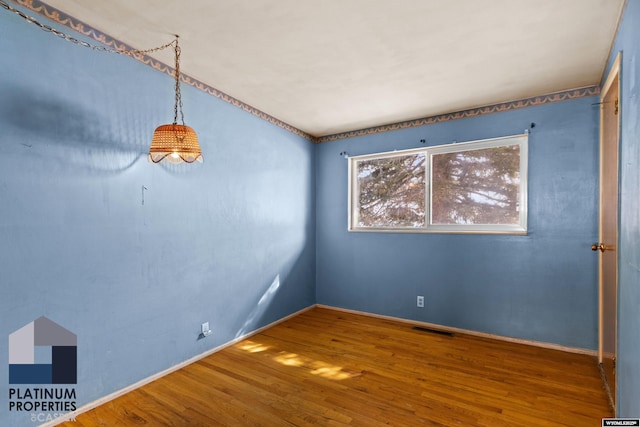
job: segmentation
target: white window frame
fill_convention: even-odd
[[[527,235],[528,201],[528,134],[526,134],[428,147],[416,149],[402,150],[349,157],[348,164],[348,231],[355,232],[427,233],[504,234]],[[519,224],[431,224],[431,200],[432,196],[431,175],[431,167],[434,155],[441,154],[490,148],[510,145],[520,145],[520,184],[518,205],[519,209]],[[361,161],[419,154],[425,154],[425,225],[421,227],[357,227],[359,213],[357,196],[359,192],[357,174],[357,163]]]

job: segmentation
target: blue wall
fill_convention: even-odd
[[[621,75],[621,98],[620,173],[620,196],[619,275],[619,311],[617,377],[617,400],[618,414],[623,417],[640,417],[640,99],[640,0],[628,0],[626,8],[608,66],[610,67],[618,52],[622,52]]]
[[[597,258],[589,248],[597,238],[598,114],[597,98],[593,97],[362,137],[317,146],[317,303],[507,336],[588,349],[597,349]],[[419,147],[425,138],[428,146],[518,134],[529,128],[533,121],[536,125],[529,139],[529,211],[527,236],[430,234],[347,233],[347,161],[338,154],[343,151],[355,155]],[[416,308],[416,295],[425,295],[425,308]]]
[[[0,255],[0,426],[33,425],[27,413],[8,413],[8,334],[44,315],[78,335],[78,405],[87,403],[315,303],[315,251],[314,144],[193,88],[182,86],[186,122],[198,132],[204,155],[204,164],[164,166],[147,163],[146,154],[155,126],[173,121],[173,78],[125,56],[97,52],[68,43],[25,22],[4,10],[0,17]],[[214,335],[197,341],[200,324],[209,320]],[[148,187],[142,205],[142,186]]]

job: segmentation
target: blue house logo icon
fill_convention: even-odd
[[[9,338],[9,384],[77,384],[77,336],[71,332],[45,317],[42,316],[11,334]]]

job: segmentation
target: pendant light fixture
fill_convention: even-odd
[[[3,0],[0,0],[0,7],[16,14],[28,22],[37,26],[43,30],[54,34],[72,43],[98,51],[108,52],[132,56],[149,54],[173,46],[175,54],[175,67],[174,71],[175,83],[175,93],[174,120],[172,124],[161,125],[155,130],[148,156],[150,162],[157,163],[163,162],[176,163],[184,163],[203,162],[202,154],[195,131],[191,128],[185,125],[180,88],[180,55],[181,51],[178,41],[179,37],[177,34],[174,41],[158,47],[142,50],[113,49],[103,46],[93,45],[87,42],[80,40],[43,23],[11,6]],[[178,124],[178,111],[180,114],[181,124]]]
[[[180,86],[180,55],[181,51],[178,42],[179,35],[174,41],[175,63],[175,68],[174,72],[175,80],[175,93],[174,120],[172,124],[167,124],[158,126],[154,133],[148,157],[149,161],[155,163],[165,162],[177,164],[185,162],[192,163],[196,161],[203,162],[202,154],[195,131],[184,123],[184,115],[182,109],[182,104]],[[178,124],[178,113],[180,113],[181,124]]]

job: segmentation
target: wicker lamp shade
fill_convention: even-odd
[[[154,133],[149,153],[149,161],[154,163],[167,162],[176,164],[185,162],[192,163],[196,161],[203,162],[202,152],[195,132],[191,127],[174,123],[159,126]]]
[[[184,163],[203,162],[202,152],[195,131],[190,127],[185,125],[182,107],[180,84],[180,58],[181,50],[178,43],[179,36],[177,34],[173,44],[175,55],[175,70],[174,68],[175,89],[174,120],[172,124],[161,125],[157,127],[154,133],[148,157],[149,161],[155,163],[165,162],[177,164]],[[181,124],[177,124],[179,115],[181,119]]]

